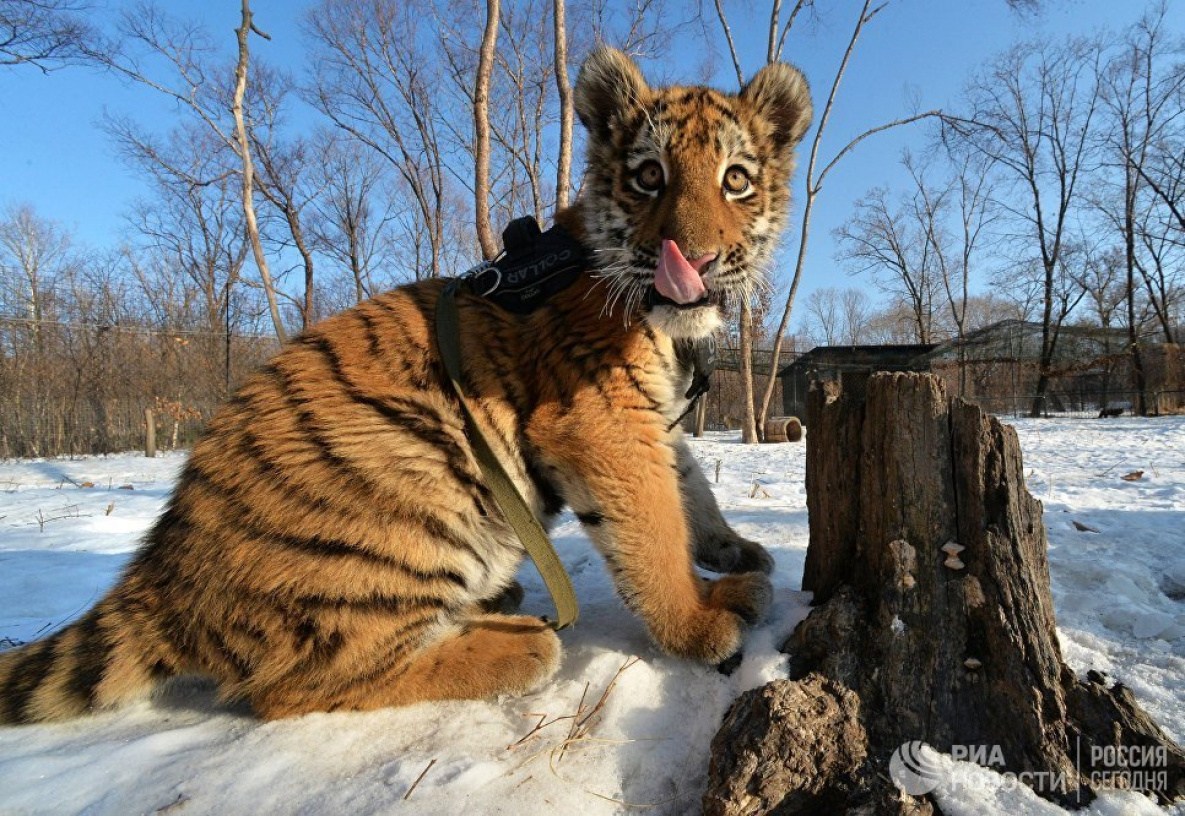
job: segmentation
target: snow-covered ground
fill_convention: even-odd
[[[730,701],[741,691],[781,675],[785,662],[776,647],[808,611],[809,596],[798,591],[808,537],[802,444],[744,447],[730,434],[692,442],[728,517],[741,533],[764,543],[775,554],[777,601],[769,621],[748,636],[743,664],[732,676],[661,655],[650,644],[641,625],[617,600],[599,559],[570,514],[554,529],[554,539],[576,585],[582,608],[579,626],[562,634],[566,658],[554,682],[522,699],[441,704],[362,714],[326,714],[262,724],[240,709],[219,707],[208,685],[177,683],[155,699],[116,712],[53,726],[0,728],[0,813],[377,814],[698,812],[710,741]],[[1062,651],[1075,670],[1098,669],[1130,686],[1140,701],[1178,742],[1185,740],[1185,418],[1018,421],[1029,488],[1044,504]],[[82,613],[112,582],[165,500],[184,458],[179,453],[152,460],[130,455],[74,460],[0,462],[0,646],[41,636]],[[947,814],[1041,814],[1061,812],[998,774],[937,756],[948,777],[935,794]],[[1090,811],[1099,814],[1160,813],[1146,798],[1108,793]],[[550,601],[530,566],[522,571],[527,611],[548,613]]]

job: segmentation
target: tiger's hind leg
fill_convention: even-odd
[[[502,694],[521,695],[534,689],[554,675],[560,664],[561,648],[559,638],[547,624],[533,616],[478,614],[457,623],[453,631],[416,651],[387,671],[362,672],[340,683],[304,685],[298,677],[252,695],[252,704],[260,717],[274,719],[317,711],[348,710],[368,710],[437,700],[490,698]]]

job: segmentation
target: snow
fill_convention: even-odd
[[[579,626],[563,633],[565,663],[555,679],[536,693],[517,699],[436,704],[368,713],[319,714],[270,723],[257,722],[244,708],[219,705],[208,683],[177,681],[153,698],[118,711],[51,726],[0,728],[0,814],[255,813],[443,814],[568,812],[586,814],[696,812],[705,781],[709,744],[732,698],[786,672],[778,646],[808,611],[809,595],[799,591],[808,536],[802,443],[745,447],[730,433],[692,441],[692,449],[708,475],[726,515],[742,534],[766,544],[777,560],[775,605],[767,622],[747,635],[744,661],[732,676],[658,653],[639,622],[616,598],[601,561],[571,515],[563,515],[552,536],[575,584],[582,608]],[[1017,420],[1029,488],[1044,504],[1059,635],[1066,660],[1080,673],[1092,668],[1124,682],[1172,737],[1185,741],[1185,419]],[[0,462],[0,643],[38,638],[81,614],[113,583],[143,531],[160,511],[184,458],[172,453],[153,460],[129,454],[102,458]],[[925,749],[944,779],[933,795],[947,814],[1043,814],[1063,812],[1005,775]],[[1113,792],[1100,797],[1088,812],[1101,816],[1163,812],[1137,794]],[[526,612],[548,613],[550,600],[532,566],[519,576],[527,590]],[[596,711],[575,731],[571,715]],[[1122,477],[1140,469],[1143,477],[1126,482]]]

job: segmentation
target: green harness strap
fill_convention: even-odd
[[[551,624],[556,630],[572,625],[578,618],[578,605],[570,579],[545,531],[488,443],[468,405],[461,381],[460,322],[455,296],[459,283],[452,280],[443,290],[437,304],[436,317],[437,341],[443,363],[459,402],[472,448],[484,477],[502,513],[534,562],[546,585],[556,607],[558,619]]]

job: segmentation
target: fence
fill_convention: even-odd
[[[1039,402],[1036,394],[997,395],[989,400],[975,399],[987,411],[1001,416],[1016,417],[1032,416],[1034,405],[1038,406],[1038,415],[1047,418],[1098,418],[1136,415],[1137,392],[1133,390],[1112,390],[1107,391],[1083,391],[1072,393],[1055,392],[1046,394],[1044,400]],[[1145,393],[1145,415],[1152,416],[1179,414],[1185,406],[1185,390],[1158,390]]]
[[[106,453],[142,448],[145,434],[144,412],[148,407],[156,411],[158,443],[163,448],[190,444],[232,388],[276,348],[274,339],[212,332],[173,332],[126,326],[36,323],[0,319],[0,458],[33,457]]]

